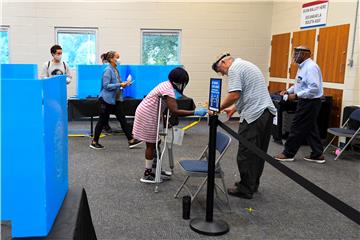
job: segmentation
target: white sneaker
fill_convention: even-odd
[[[304,157],[304,160],[312,162],[320,163],[321,164],[326,162],[326,161],[323,155],[320,155],[322,156],[316,158],[308,156]]]

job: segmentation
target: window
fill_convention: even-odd
[[[97,29],[88,29],[80,28],[82,29],[70,28],[56,28],[56,42],[61,46],[63,51],[62,58],[72,69],[78,64],[96,64],[97,60],[97,40],[96,42],[97,34]]]
[[[9,48],[8,37],[9,39],[8,32],[8,27],[2,26],[0,26],[0,64],[5,64],[9,63]]]
[[[167,65],[176,64],[180,64],[180,36],[181,30],[142,30],[142,49],[141,60],[142,64],[162,64]]]

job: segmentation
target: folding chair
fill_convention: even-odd
[[[177,198],[182,189],[185,187],[191,196],[191,201],[193,201],[204,186],[207,181],[208,177],[208,145],[203,151],[199,159],[195,160],[183,160],[179,161],[179,164],[186,175],[187,175],[185,179],[174,195],[175,198]],[[224,179],[224,174],[222,170],[220,165],[220,161],[230,145],[231,141],[231,137],[221,132],[217,132],[216,141],[216,148],[218,156],[215,161],[215,178],[221,178],[222,184],[221,188],[215,181],[215,191],[216,187],[225,194],[227,202],[230,207],[229,200],[226,189]],[[186,184],[191,177],[200,177],[204,178],[202,182],[199,186],[195,193],[193,194],[190,189]]]
[[[349,117],[346,121],[341,127],[342,128],[330,128],[326,131],[334,136],[330,142],[326,147],[323,152],[324,154],[330,146],[337,147],[338,146],[332,145],[333,140],[337,137],[343,137],[350,138],[347,142],[345,146],[341,149],[340,153],[336,156],[334,160],[337,160],[340,156],[351,143],[353,140],[360,137],[360,125],[356,128],[358,129],[353,129],[349,128],[349,122],[350,120],[359,122],[360,124],[360,109],[357,109],[351,113]]]

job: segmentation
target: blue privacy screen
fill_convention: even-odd
[[[68,154],[66,88],[66,76],[58,76],[46,79],[29,78],[34,69],[28,66],[15,64],[9,68],[14,74],[2,72],[1,85],[1,206],[1,220],[7,220],[11,221],[13,237],[34,237],[45,236],[49,233],[68,190]],[[16,73],[20,71],[27,78],[23,79]],[[28,69],[31,73],[25,73]],[[16,89],[16,96],[13,94]]]
[[[180,65],[121,65],[119,68],[122,81],[126,81],[126,80],[130,73],[134,82],[131,86],[124,89],[124,96],[129,98],[140,99],[144,98],[156,85],[164,81],[168,80],[168,75],[170,71]],[[103,71],[107,65],[77,65],[77,98],[82,99],[90,97],[98,97],[101,87],[101,80]]]

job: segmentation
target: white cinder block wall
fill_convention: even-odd
[[[359,40],[360,30],[360,10],[359,10],[357,22],[354,56],[354,63],[353,67],[346,66],[345,79],[344,84],[328,83],[324,82],[323,86],[327,88],[343,89],[343,100],[342,105],[343,107],[353,105],[360,105],[360,75],[359,77],[360,69]],[[290,32],[300,31],[300,21],[302,5],[307,2],[312,2],[310,1],[302,1],[300,2],[274,2],[273,9],[271,35]],[[351,55],[353,41],[356,11],[356,0],[351,0],[347,1],[329,1],[329,4],[327,20],[327,26],[333,26],[345,24],[350,24],[349,38],[347,54],[347,59],[350,59]],[[294,80],[287,79],[271,78],[271,80],[282,82],[292,83]],[[314,48],[317,49],[317,41]],[[317,27],[317,34],[319,33],[319,29]],[[266,76],[270,76],[268,72]],[[269,60],[269,66],[270,64],[270,58]]]
[[[234,55],[250,60],[260,67],[267,79],[269,79],[270,45],[271,35],[281,33],[299,31],[301,7],[304,2],[286,1],[241,2],[215,3],[135,2],[114,2],[110,3],[88,2],[77,3],[71,2],[62,3],[44,2],[26,2],[20,3],[2,2],[1,24],[10,26],[9,32],[10,56],[11,63],[35,63],[40,65],[50,58],[49,48],[55,43],[54,27],[98,27],[98,55],[108,50],[118,50],[121,54],[122,62],[126,64],[139,64],[141,43],[140,29],[145,28],[168,29],[182,29],[181,52],[181,63],[190,71],[191,81],[185,93],[194,98],[196,103],[202,103],[208,100],[208,81],[211,76],[215,76],[210,67],[215,56],[224,51],[229,51]],[[347,67],[345,77],[345,84],[324,83],[324,87],[344,89],[343,106],[360,104],[359,52],[360,16],[359,12],[357,28],[357,38],[355,42],[354,64],[353,68]],[[327,26],[331,26],[350,23],[348,54],[349,59],[353,40],[356,0],[348,1],[330,1],[329,6]],[[68,88],[69,97],[75,94],[76,79]],[[276,81],[291,82],[292,80],[276,79],[272,78]]]
[[[208,98],[208,86],[209,78],[216,75],[211,69],[211,65],[215,57],[220,53],[228,51],[235,55],[251,61],[260,67],[263,72],[267,77],[271,32],[272,2],[208,3],[131,2],[109,3],[90,2],[76,3],[71,2],[57,3],[36,2],[30,3],[18,3],[4,2],[2,12],[2,24],[10,26],[9,34],[11,63],[35,63],[40,65],[51,58],[49,51],[50,47],[55,43],[54,27],[98,27],[98,55],[109,50],[116,50],[120,52],[122,62],[126,64],[140,64],[141,40],[140,29],[144,28],[167,29],[181,29],[181,62],[190,73],[191,81],[186,90],[187,95],[194,98],[195,103],[204,103]],[[75,81],[69,85],[68,96],[75,95]]]

